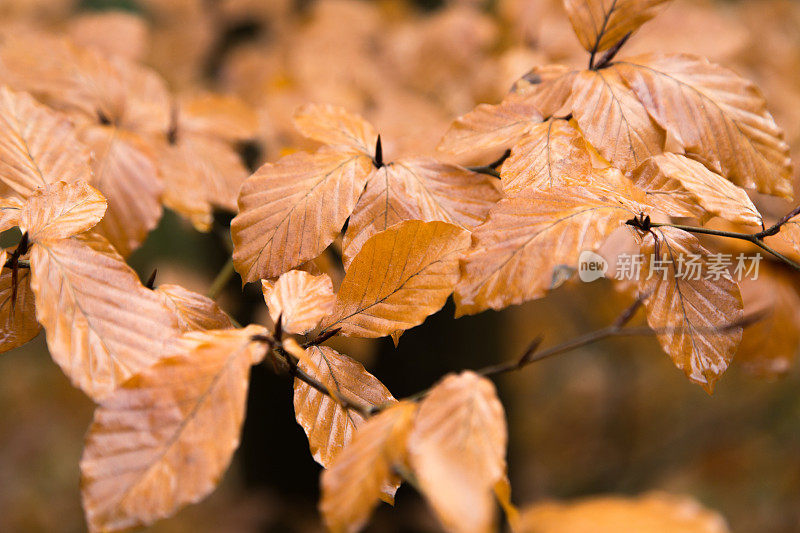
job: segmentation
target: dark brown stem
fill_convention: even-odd
[[[629,32],[613,46],[609,49],[606,52],[601,58],[599,62],[593,67],[593,70],[599,70],[607,67],[611,62],[620,50],[626,43],[632,35],[632,32]]]

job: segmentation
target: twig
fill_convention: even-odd
[[[505,161],[511,154],[511,150],[507,149],[502,156],[495,161],[487,165],[471,167],[467,167],[467,169],[473,172],[480,173],[492,176],[496,178],[500,178],[501,176],[497,170]]]
[[[608,66],[623,46],[624,46],[631,36],[633,32],[629,32],[613,46],[609,49],[605,53],[597,64],[592,67],[593,70],[599,70],[604,68]]]
[[[207,292],[207,297],[215,301],[219,295],[231,279],[235,273],[233,260],[229,259],[216,276]]]

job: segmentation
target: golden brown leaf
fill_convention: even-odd
[[[623,189],[603,189],[598,182],[579,187],[557,187],[545,190],[528,190],[513,198],[501,200],[490,214],[486,222],[473,231],[473,243],[469,253],[463,258],[462,275],[455,292],[457,315],[472,314],[491,308],[497,310],[540,297],[566,280],[576,267],[581,251],[597,249],[609,234],[626,220],[646,210],[640,203],[644,197]]]
[[[258,128],[257,112],[236,96],[207,93],[182,95],[178,102],[178,118],[177,129],[178,135],[190,133],[228,141],[240,141],[250,139],[256,135]]]
[[[0,198],[0,232],[4,231],[17,226],[20,224],[20,218],[24,205],[24,201],[16,197]]]
[[[0,197],[15,196],[22,198],[29,196],[34,189],[57,181],[90,180],[92,171],[89,165],[90,155],[89,150],[77,140],[72,124],[58,113],[35,102],[27,93],[16,93],[5,87],[0,87]]]
[[[542,121],[542,113],[526,94],[511,93],[498,105],[480,104],[471,112],[457,119],[446,133],[438,148],[449,153],[459,154],[501,147],[510,147],[527,133],[531,127]]]
[[[358,362],[326,346],[312,346],[306,350],[309,361],[306,365],[301,360],[299,367],[325,386],[336,399],[317,390],[299,379],[295,379],[294,388],[294,408],[297,421],[307,435],[311,452],[315,460],[324,467],[328,468],[340,452],[351,440],[356,431],[365,421],[360,413],[347,409],[340,404],[342,399],[356,402],[367,408],[395,401],[388,389]],[[385,489],[389,498],[393,496],[396,485]]]
[[[31,242],[62,239],[91,229],[102,219],[107,207],[106,200],[98,190],[83,181],[68,183],[60,181],[34,191],[21,210],[19,224],[21,230],[28,233]]]
[[[790,177],[791,166],[788,148],[782,133],[767,110],[763,96],[753,83],[741,78],[731,71],[711,63],[704,59],[687,55],[646,55],[621,61],[614,67],[625,80],[652,116],[691,157],[740,186],[754,188],[763,193],[791,197],[792,189]]]
[[[526,100],[535,106],[543,117],[553,118],[570,114],[567,105],[571,95],[575,77],[577,76],[578,71],[563,65],[546,65],[535,67],[516,82],[512,90],[526,95]]]
[[[720,272],[719,279],[710,278],[706,266],[709,253],[693,235],[675,228],[664,227],[655,229],[644,238],[641,249],[644,256],[639,292],[647,298],[645,302],[648,323],[658,334],[658,340],[664,350],[690,380],[701,385],[710,393],[716,382],[727,368],[735,353],[742,337],[742,326],[738,323],[743,317],[742,298],[737,284],[727,271]],[[698,274],[689,266],[692,256],[698,256],[702,266]]]
[[[584,139],[580,133],[568,121],[553,119],[534,126],[524,138],[514,146],[509,157],[501,166],[501,175],[503,190],[507,196],[513,196],[528,188],[541,189],[557,186],[580,184],[592,173],[592,161]]]
[[[644,106],[624,83],[615,66],[601,71],[583,71],[576,78],[573,90],[572,110],[575,118],[584,136],[598,151],[603,157],[626,174],[642,163],[649,157],[662,152],[665,144],[665,134],[659,125],[655,123]]]
[[[331,278],[326,274],[315,276],[301,270],[292,270],[280,276],[275,283],[262,279],[262,292],[272,320],[276,322],[281,317],[283,329],[289,333],[304,334],[315,328],[323,318],[332,311],[335,298]]]
[[[507,434],[505,415],[492,382],[468,370],[460,374],[447,376],[433,388],[420,405],[408,443],[409,462],[422,492],[447,530],[463,532],[487,532],[493,529],[494,505],[493,490],[497,482],[505,479]]]
[[[252,341],[251,336],[267,333],[261,326],[249,326],[245,329],[186,333],[176,341],[176,347],[156,364],[130,379],[96,410],[81,462],[83,503],[91,530],[119,530],[150,524],[173,513],[186,504],[196,502],[211,492],[226,469],[237,446],[244,416],[250,367],[264,357],[264,346]]]
[[[36,242],[31,251],[31,287],[35,295],[37,320],[45,327],[50,354],[75,385],[97,401],[106,397],[129,377],[157,361],[178,331],[177,320],[160,297],[142,286],[138,277],[107,241],[98,235],[89,233],[62,240]]]
[[[96,231],[108,239],[122,256],[126,257],[142,243],[150,231],[156,226],[162,215],[162,208],[160,202],[163,186],[158,177],[156,169],[149,157],[139,148],[135,136],[118,129],[103,127],[91,127],[81,132],[81,138],[93,151],[92,165],[94,175],[90,183],[102,192],[108,202],[108,209],[102,221],[98,224]]]
[[[678,154],[666,153],[650,159],[637,169],[632,177],[635,183],[649,194],[659,199],[655,203],[661,211],[673,216],[694,216],[703,222],[714,217],[720,217],[735,223],[747,225],[760,225],[763,219],[745,191],[707,168],[698,162]]]
[[[299,153],[288,156],[273,164],[264,165],[243,184],[239,199],[240,212],[230,225],[234,248],[233,257],[236,268],[246,282],[275,277],[319,255],[336,237],[353,209],[372,169],[372,159],[362,154],[323,149],[313,154]]]
[[[344,335],[364,337],[381,337],[419,325],[428,316],[443,306],[458,279],[458,261],[469,245],[469,233],[454,225],[442,222],[405,221],[371,237],[352,261],[340,288],[332,314],[323,321],[322,325],[325,330],[339,327]]]
[[[227,329],[233,327],[231,320],[225,312],[211,299],[205,296],[188,290],[178,285],[165,284],[159,286],[154,292],[162,297],[167,307],[177,317],[178,329],[182,332]]]
[[[471,229],[483,222],[489,211],[501,196],[494,183],[494,178],[469,171],[461,167],[437,162],[431,159],[399,160],[384,166],[373,173],[351,216],[343,241],[343,259],[345,267],[349,267],[351,260],[371,236],[403,220],[441,221]]]
[[[658,493],[635,497],[608,496],[586,499],[571,503],[546,502],[533,505],[524,511],[521,521],[515,531],[519,533],[720,533],[730,533],[725,520],[717,513],[704,508],[695,501],[690,498]]]
[[[302,135],[322,143],[335,146],[342,146],[346,149],[355,150],[370,156],[374,155],[377,138],[377,133],[372,125],[359,116],[350,113],[343,108],[329,105],[315,104],[307,104],[295,111],[294,118],[294,125]]]
[[[636,31],[639,27],[657,14],[656,8],[669,0],[564,0],[564,4],[576,35],[582,46],[592,53],[601,52],[612,47],[629,33]]]
[[[399,484],[392,469],[396,465],[404,466],[406,462],[406,443],[417,407],[413,402],[400,402],[386,409],[363,424],[355,434],[350,442],[323,473],[321,481],[322,493],[320,508],[327,527],[334,532],[353,532],[361,529],[380,498],[384,497],[386,486]]]
[[[25,344],[36,336],[41,328],[36,318],[36,312],[34,302],[34,295],[31,290],[29,269],[19,269],[17,276],[16,300],[12,300],[13,290],[13,278],[11,269],[3,266],[0,275],[0,352],[4,352]],[[0,265],[4,265],[11,249],[0,252]]]
[[[68,33],[73,42],[79,45],[95,49],[109,56],[118,55],[130,60],[142,60],[148,45],[148,26],[143,17],[119,10],[96,12],[86,12],[72,17],[69,23]]]

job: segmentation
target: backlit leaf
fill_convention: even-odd
[[[271,317],[274,323],[281,317],[283,331],[296,334],[304,334],[315,328],[323,318],[332,311],[335,298],[331,278],[326,274],[315,276],[301,270],[292,270],[280,276],[275,283],[262,279],[262,292]]]
[[[98,190],[82,180],[73,183],[57,182],[34,191],[21,210],[19,223],[21,230],[28,233],[31,243],[42,240],[63,239],[90,229],[100,221],[106,210],[106,200]]]
[[[613,46],[627,34],[634,31],[657,14],[656,8],[669,0],[564,0],[564,4],[576,35],[581,44],[589,52],[601,52]]]
[[[405,221],[371,237],[364,245],[352,261],[337,295],[334,310],[322,323],[324,329],[341,328],[342,334],[363,337],[381,337],[419,325],[428,316],[443,306],[458,280],[458,261],[469,245],[469,233],[454,225],[442,222]]]
[[[154,292],[162,297],[167,307],[177,317],[178,327],[181,332],[227,329],[233,327],[229,317],[213,300],[203,295],[193,292],[178,285],[166,284],[159,286]]]
[[[307,104],[298,109],[294,115],[294,125],[302,135],[322,143],[335,146],[337,145],[352,149],[368,155],[374,155],[375,147],[378,135],[372,125],[359,116],[352,114],[340,107],[318,104]]]
[[[238,141],[250,139],[256,135],[258,128],[257,113],[240,99],[234,96],[209,93],[197,93],[199,94],[183,95],[178,100],[178,118],[177,131],[179,136],[185,133],[199,134],[207,137],[231,141]]]
[[[30,270],[19,268],[17,276],[17,283],[16,300],[12,300],[13,290],[11,268],[3,266],[0,275],[0,352],[4,352],[25,344],[36,336],[41,328],[37,320],[34,302],[34,296],[30,284]],[[7,249],[0,253],[2,264],[6,263],[7,255],[13,249]]]
[[[566,116],[569,112],[567,105],[571,96],[573,84],[578,71],[563,65],[545,65],[535,67],[516,82],[512,90],[519,93],[526,95],[526,101],[534,105],[543,117],[549,118],[553,117]]]

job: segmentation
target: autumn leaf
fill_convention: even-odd
[[[36,102],[27,93],[17,93],[0,86],[0,197],[15,196],[22,198],[29,196],[35,189],[57,181],[90,180],[92,172],[89,165],[90,151],[78,141],[73,126],[65,117]]]
[[[177,320],[160,297],[142,286],[137,275],[106,240],[98,235],[89,233],[55,241],[39,241],[31,249],[31,288],[35,296],[37,320],[45,327],[50,354],[74,384],[95,400],[102,400],[132,375],[153,364],[162,356],[178,329]]]
[[[350,113],[340,107],[318,104],[307,104],[296,110],[293,118],[296,129],[304,136],[325,144],[335,146],[342,146],[346,149],[358,151],[365,154],[373,154],[378,135],[372,125],[359,116]]]
[[[738,286],[727,271],[720,272],[717,280],[707,275],[708,252],[693,235],[675,228],[663,227],[655,229],[645,237],[641,249],[645,257],[639,291],[646,299],[647,322],[657,333],[659,342],[676,366],[682,370],[691,381],[700,384],[711,394],[716,382],[729,365],[742,338],[742,325],[737,323],[743,318],[743,304]],[[696,273],[690,265],[694,255],[700,271]]]
[[[562,117],[569,114],[569,103],[575,78],[579,71],[563,65],[545,65],[535,67],[514,84],[512,91],[525,95],[525,101],[533,104],[543,117],[550,118]]]
[[[294,406],[296,419],[307,435],[312,456],[322,466],[328,468],[340,452],[350,442],[357,430],[366,421],[361,414],[340,404],[342,399],[357,402],[364,407],[380,406],[395,401],[388,389],[376,378],[364,369],[360,363],[326,346],[312,346],[306,350],[310,364],[299,362],[299,367],[312,377],[327,387],[331,394],[324,394],[301,380],[295,378],[294,389]],[[392,498],[397,484],[386,488],[387,497]]]
[[[33,293],[30,284],[31,277],[29,269],[19,269],[17,273],[16,299],[14,299],[13,274],[10,268],[3,266],[0,275],[0,353],[13,349],[26,343],[35,337],[41,329],[36,317]],[[4,265],[8,254],[14,249],[5,249],[0,254],[2,262],[0,264]]]
[[[505,478],[507,434],[505,415],[492,382],[471,372],[464,372],[457,375],[449,375],[436,385],[421,403],[408,442],[409,462],[422,492],[447,530],[465,532],[487,532],[493,530],[494,503],[493,490],[496,483]]]
[[[634,32],[643,24],[654,17],[657,13],[657,8],[669,0],[564,0],[565,7],[575,33],[582,46],[588,51],[594,53],[605,51],[615,45],[628,34]]]
[[[455,291],[456,315],[473,314],[490,308],[497,310],[543,296],[564,281],[576,267],[581,251],[597,249],[609,234],[627,220],[645,210],[643,195],[631,190],[601,188],[599,182],[583,186],[557,187],[545,190],[528,190],[515,197],[501,200],[490,214],[486,222],[474,230],[472,246],[462,261],[462,274]]]
[[[592,173],[592,161],[583,136],[568,121],[551,119],[533,127],[530,131],[513,149],[501,168],[501,177],[503,189],[507,196],[514,196],[528,188],[543,189],[555,186],[574,185],[578,184]]]
[[[598,71],[583,71],[576,77],[573,89],[572,111],[583,135],[603,157],[625,173],[629,173],[648,158],[663,151],[665,144],[665,134],[659,125],[655,123],[648,113],[648,109],[643,105],[625,84],[614,66]]]
[[[737,223],[748,225],[761,225],[763,219],[745,191],[719,175],[709,170],[700,163],[678,154],[668,153],[652,157],[635,171],[632,178],[637,185],[653,197],[653,203],[662,211],[672,216],[686,216],[695,217],[704,222],[713,217],[718,217]]]
[[[247,140],[252,138],[256,135],[258,128],[257,112],[238,97],[207,92],[197,92],[179,96],[177,103],[178,108],[176,129],[178,137],[187,133],[231,142]]]
[[[800,261],[800,216],[795,216],[782,225],[779,232],[776,235],[766,238],[766,242],[785,254]]]
[[[252,336],[265,334],[266,330],[259,326],[249,326],[245,329],[186,333],[178,339],[172,351],[161,353],[161,360],[130,379],[98,407],[88,433],[81,464],[83,502],[90,530],[119,530],[148,525],[175,512],[186,504],[196,502],[212,491],[226,469],[237,446],[245,411],[250,366],[260,361],[266,353],[262,344],[252,341]]]
[[[385,165],[373,173],[351,216],[343,241],[343,263],[347,269],[353,258],[369,238],[395,224],[405,220],[440,221],[471,229],[483,222],[491,208],[501,197],[491,177],[469,171],[461,167],[442,163],[429,159],[414,159],[399,161]]]
[[[22,231],[27,233],[31,242],[63,239],[91,229],[102,219],[107,207],[106,200],[99,191],[82,180],[73,183],[57,182],[34,191],[21,210],[19,224]]]
[[[469,245],[469,232],[451,224],[439,222],[405,221],[371,237],[362,247],[351,263],[338,293],[332,314],[321,322],[324,330],[340,328],[343,335],[365,337],[381,337],[416,326],[444,305],[458,278],[458,261]]]
[[[14,197],[9,197],[0,199],[0,232],[19,226],[21,214],[25,204],[24,200]]]
[[[718,513],[708,510],[690,498],[660,493],[652,493],[637,497],[605,496],[585,499],[570,503],[546,502],[535,504],[525,510],[515,532],[520,533],[584,533],[588,531],[595,533],[730,533],[724,520]]]
[[[645,55],[621,61],[614,67],[659,125],[667,131],[685,151],[687,155],[740,186],[754,188],[763,193],[791,197],[792,189],[790,178],[791,166],[788,147],[780,130],[767,110],[763,96],[753,83],[738,76],[729,70],[711,63],[704,59],[687,55]]]
[[[277,322],[280,316],[283,330],[290,333],[299,334],[304,334],[315,328],[323,318],[332,311],[335,298],[331,278],[326,274],[315,276],[301,270],[292,270],[280,276],[276,282],[262,280],[262,290],[266,304],[273,322]]]
[[[227,314],[211,299],[203,295],[193,292],[178,285],[165,284],[160,286],[154,291],[157,295],[161,296],[165,304],[177,319],[178,323],[178,329],[182,332],[227,329],[233,327],[231,320]]]
[[[244,183],[240,192],[239,203],[240,212],[231,224],[231,233],[234,245],[233,259],[237,270],[246,282],[275,277],[318,256],[337,236],[360,196],[372,167],[372,160],[363,154],[338,151],[324,148],[314,154],[298,153],[262,167]]]
[[[321,481],[322,493],[320,508],[327,527],[334,532],[352,532],[360,530],[366,522],[373,509],[384,496],[386,486],[398,484],[394,470],[394,465],[406,465],[406,442],[418,406],[411,402],[398,402],[366,421],[355,433],[351,441],[337,456],[328,469],[323,472]]]

